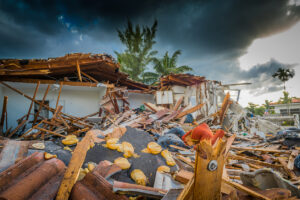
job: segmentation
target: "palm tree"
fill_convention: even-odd
[[[159,59],[155,58],[153,59],[154,67],[155,72],[145,72],[144,74],[144,78],[145,82],[152,83],[158,80],[159,77],[167,75],[172,73],[174,74],[183,73],[187,71],[191,71],[193,69],[187,65],[177,66],[177,60],[179,55],[181,55],[181,51],[180,50],[176,50],[170,58],[167,51],[164,55],[163,58]]]
[[[287,105],[288,115],[290,115],[290,107],[289,105],[290,103],[288,99],[288,92],[286,92],[286,88],[285,84],[289,79],[294,77],[295,73],[296,72],[292,69],[286,69],[280,68],[271,76],[274,78],[278,77],[277,78],[284,83],[284,93],[283,91],[284,95],[284,103],[288,104]]]
[[[156,43],[155,39],[157,28],[157,21],[156,19],[151,27],[146,26],[142,27],[139,25],[133,26],[129,20],[125,30],[121,31],[122,30],[117,30],[120,41],[124,44],[126,48],[124,52],[114,52],[117,56],[118,61],[120,64],[120,70],[123,72],[128,73],[131,79],[137,81],[143,81],[143,75],[147,67],[147,65],[151,63],[157,51],[152,50],[153,45]]]
[[[292,69],[287,69],[279,68],[272,76],[273,78],[277,78],[276,77],[281,81],[284,83],[284,91],[286,90],[286,86],[285,85],[286,81],[290,80],[289,79],[294,77],[295,73],[296,72]]]

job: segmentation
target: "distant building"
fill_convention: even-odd
[[[289,115],[297,114],[300,115],[300,98],[292,98],[292,102],[289,104],[272,103],[271,104],[271,108],[272,106],[275,113],[275,114],[279,114],[284,116]]]

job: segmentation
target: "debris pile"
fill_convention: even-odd
[[[9,96],[4,98],[1,121],[0,190],[0,198],[7,199],[162,199],[293,199],[300,198],[299,186],[300,182],[298,168],[300,164],[298,136],[299,129],[284,130],[273,124],[260,119],[248,117],[246,111],[224,91],[224,87],[220,82],[207,80],[203,77],[186,74],[172,74],[162,77],[158,86],[149,86],[129,80],[126,74],[119,72],[118,64],[108,55],[73,54],[58,58],[45,60],[1,60],[0,78],[5,89],[19,94],[30,101],[30,107],[26,108],[25,115],[17,119],[18,125],[12,129],[7,127]],[[80,116],[63,112],[67,104],[61,104],[62,87],[71,86],[93,87],[104,86],[105,91],[98,95],[98,109],[84,116]],[[35,83],[36,87],[32,96],[11,85],[16,82]],[[53,84],[58,84],[58,95],[52,103],[47,102],[47,96]],[[37,96],[38,87],[44,84],[48,84],[43,95]],[[143,99],[130,99],[129,93],[142,95]],[[146,94],[152,96],[151,100],[144,98]],[[42,112],[52,113],[47,118]],[[79,105],[83,111],[87,105]]]

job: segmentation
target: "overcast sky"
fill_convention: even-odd
[[[300,96],[300,37],[300,2],[287,0],[227,0],[203,1],[191,0],[167,0],[163,1],[149,0],[122,1],[122,0],[99,1],[77,0],[34,0],[28,1],[6,0],[0,0],[0,58],[44,58],[62,56],[67,53],[78,52],[106,53],[114,55],[114,51],[120,51],[124,49],[118,38],[116,30],[124,28],[128,18],[135,24],[147,25],[151,26],[155,18],[158,20],[158,32],[154,49],[159,51],[161,56],[166,51],[172,53],[179,48],[183,53],[179,60],[179,64],[189,65],[194,69],[192,73],[206,77],[212,80],[219,80],[225,83],[252,82],[251,86],[243,87],[240,101],[242,105],[247,105],[248,102],[263,103],[265,99],[276,101],[282,94],[282,83],[270,76],[280,67],[296,69],[296,76],[287,85],[287,90],[294,96]]]

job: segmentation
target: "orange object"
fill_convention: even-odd
[[[185,139],[187,136],[191,134],[191,138],[195,141],[200,141],[205,139],[207,140],[211,140],[213,145],[218,138],[222,138],[224,136],[224,132],[222,129],[218,129],[214,135],[213,133],[209,127],[206,123],[203,123],[201,124],[195,128],[186,133],[182,138],[183,141],[186,142]]]

